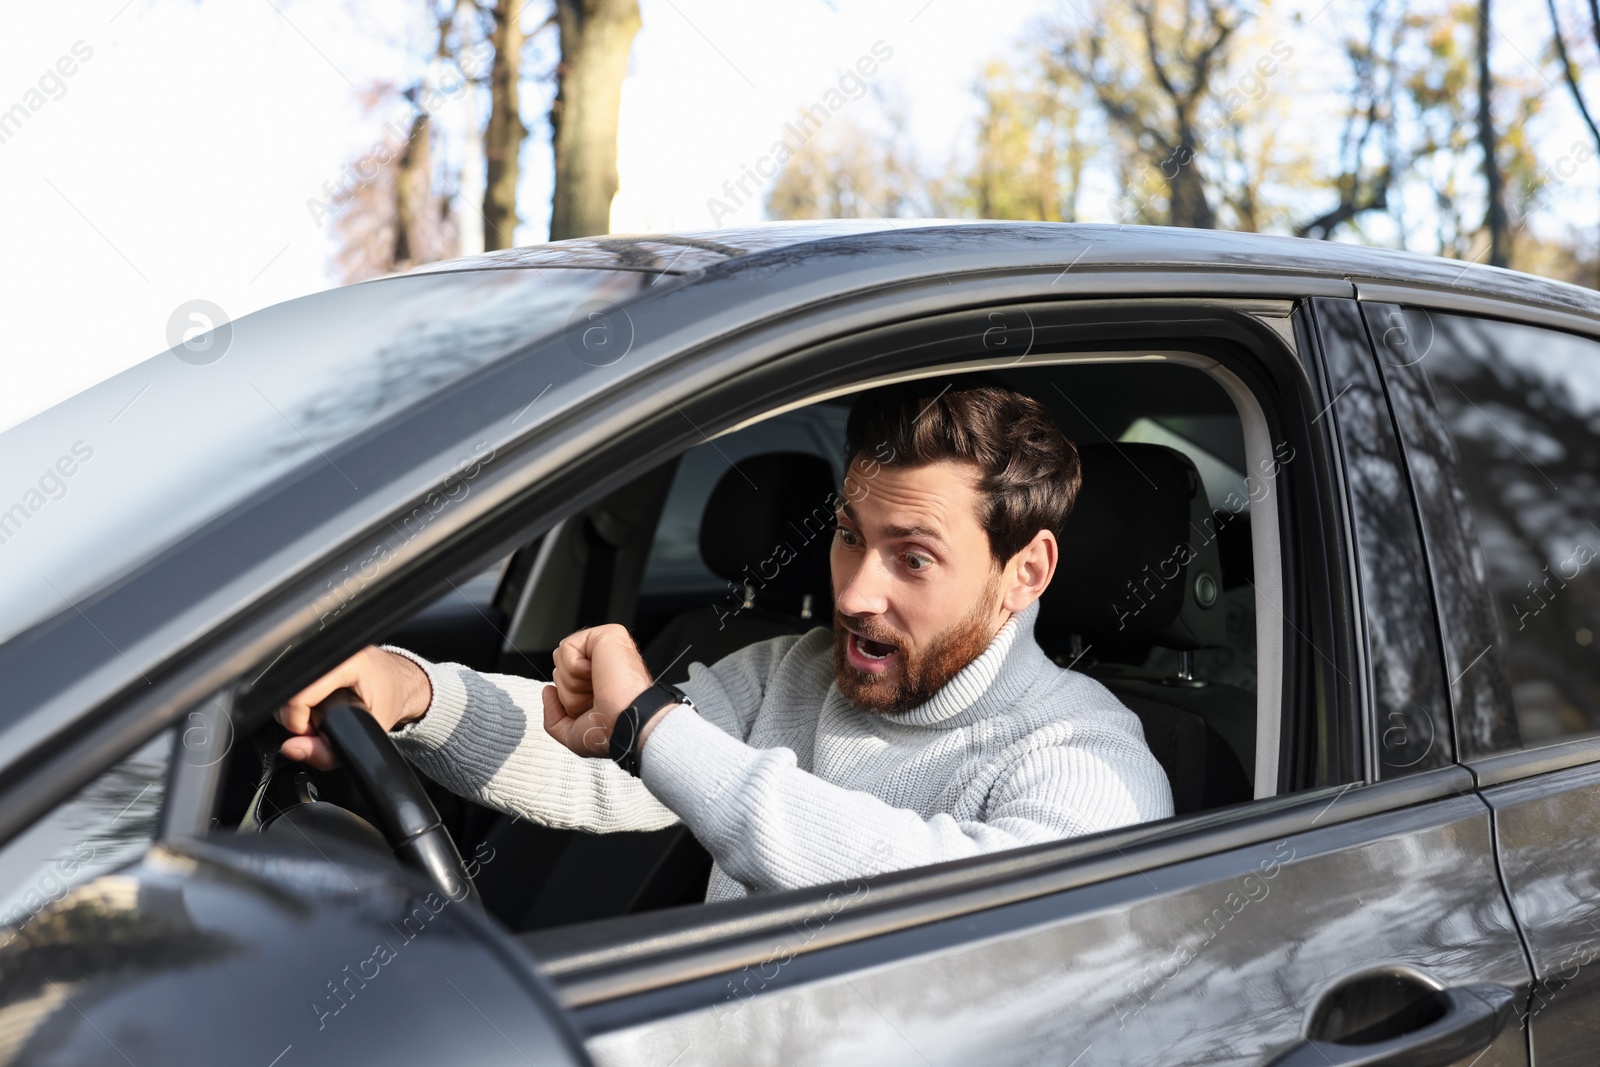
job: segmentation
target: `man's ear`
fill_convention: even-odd
[[[1013,614],[1020,613],[1040,597],[1053,577],[1058,563],[1058,545],[1054,534],[1047,529],[1038,531],[1031,541],[1015,554],[1006,566],[1007,581],[1001,607]]]

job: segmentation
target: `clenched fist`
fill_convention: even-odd
[[[652,679],[627,628],[617,624],[608,624],[575,632],[563,640],[554,652],[554,683],[543,690],[545,728],[551,736],[580,756],[608,757],[611,731],[622,711],[652,684]]]

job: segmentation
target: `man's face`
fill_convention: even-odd
[[[986,648],[1010,613],[1002,607],[1005,570],[995,563],[980,518],[979,470],[974,464],[950,460],[918,467],[889,469],[859,456],[849,470],[830,558],[835,601],[834,627],[836,679],[842,693],[860,708],[887,713],[902,712],[925,702]]]

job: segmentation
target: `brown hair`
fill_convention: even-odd
[[[972,462],[980,468],[979,490],[988,501],[986,513],[980,515],[995,560],[1003,565],[1044,528],[1059,536],[1082,483],[1078,452],[1039,401],[991,381],[931,379],[865,391],[853,403],[846,426],[846,465],[859,455],[890,468],[916,467],[946,459]]]

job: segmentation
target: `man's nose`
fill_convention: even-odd
[[[875,553],[868,552],[851,571],[835,565],[835,604],[842,614],[849,616],[885,614],[887,610],[888,572]]]

